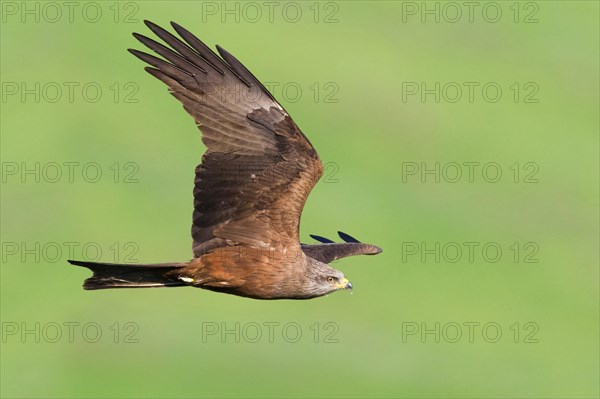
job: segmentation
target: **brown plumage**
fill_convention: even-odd
[[[257,79],[233,56],[217,45],[219,57],[197,38],[176,23],[171,24],[183,41],[150,21],[144,22],[168,47],[135,32],[134,37],[163,58],[131,49],[131,53],[151,66],[145,70],[166,84],[171,92],[195,120],[202,133],[202,140],[207,148],[196,171],[192,233],[194,259],[188,262],[147,265],[125,265],[68,261],[73,264],[89,268],[95,273],[83,283],[85,289],[125,288],[171,286],[191,286],[259,299],[305,299],[321,296],[340,289],[352,289],[351,285],[341,272],[330,267],[328,263],[347,256],[378,253],[382,250],[375,246],[361,243],[344,233],[339,233],[345,243],[336,243],[318,236],[312,236],[322,244],[305,245],[299,243],[299,225],[301,213],[308,195],[323,173],[323,166],[315,149],[284,109]]]

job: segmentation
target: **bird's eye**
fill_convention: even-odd
[[[333,283],[335,280],[335,278],[331,276],[327,278],[327,281],[331,283]]]

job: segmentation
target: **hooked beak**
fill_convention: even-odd
[[[335,288],[340,289],[352,290],[353,286],[352,285],[348,280],[349,279],[345,278],[337,285],[337,287]]]

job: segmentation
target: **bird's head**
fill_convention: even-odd
[[[340,290],[350,290],[353,288],[351,284],[341,271],[335,269],[325,264],[312,259],[308,264],[306,288],[314,297],[326,295],[332,292]]]

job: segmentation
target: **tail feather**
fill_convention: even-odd
[[[83,286],[84,290],[90,290],[116,288],[139,288],[162,287],[184,286],[187,284],[168,272],[185,267],[187,263],[147,264],[143,265],[102,263],[68,260],[69,263],[78,266],[89,268],[93,273],[92,277],[85,280]]]

